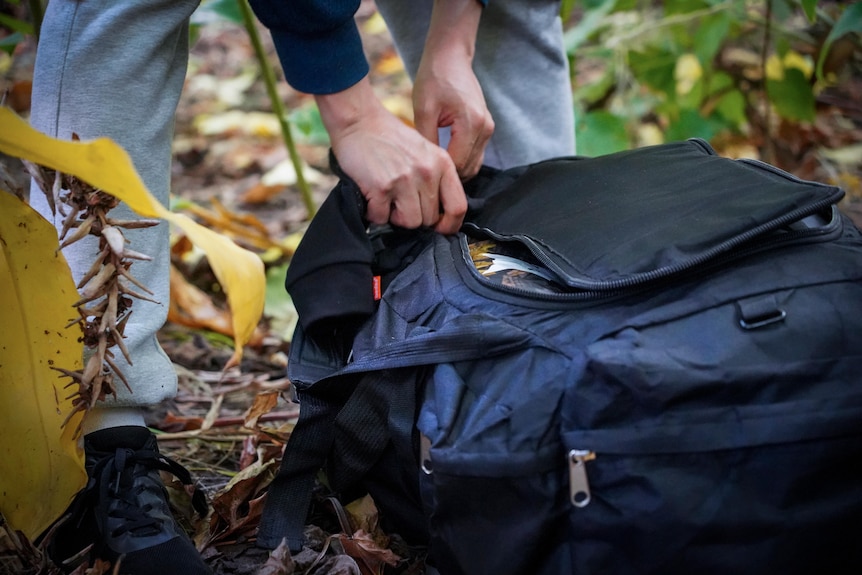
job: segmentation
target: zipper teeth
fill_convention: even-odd
[[[773,247],[819,236],[829,236],[841,227],[834,200],[830,198],[793,211],[770,222],[770,228],[758,227],[722,243],[701,255],[684,263],[643,273],[631,278],[601,282],[585,288],[568,285],[570,289],[582,291],[562,293],[545,293],[496,284],[487,280],[474,266],[470,258],[466,235],[462,234],[461,249],[464,261],[473,276],[482,286],[499,292],[548,301],[598,301],[629,293],[650,283],[669,278],[677,274],[708,262],[712,264],[705,269]],[[765,237],[755,245],[745,246],[731,253],[728,251],[768,232],[816,213],[831,206],[832,218],[829,223],[821,227],[787,231],[778,236]],[[537,260],[559,276],[558,268],[530,237],[522,236],[503,237],[486,228],[473,227],[497,241],[517,241],[528,248]]]

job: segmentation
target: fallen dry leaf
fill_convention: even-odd
[[[206,544],[214,544],[252,536],[259,523],[265,499],[264,489],[270,484],[278,468],[278,461],[272,459],[265,462],[258,462],[240,471],[211,502],[213,512],[210,522],[210,537]]]
[[[260,417],[272,411],[277,404],[279,393],[276,389],[271,391],[259,393],[255,396],[252,404],[247,411],[245,415],[244,427],[251,429],[256,429],[258,425],[258,421]]]
[[[232,335],[233,328],[229,312],[219,308],[215,305],[210,295],[188,282],[182,274],[172,265],[170,271],[170,286],[171,296],[168,314],[168,320],[177,324],[197,329],[203,328],[227,335]]]
[[[382,547],[375,542],[372,536],[359,529],[351,538],[342,534],[338,536],[345,552],[355,560],[360,569],[362,575],[382,575],[386,565],[397,566],[401,558],[390,550]]]
[[[262,567],[257,571],[256,575],[292,575],[295,570],[295,565],[286,542],[284,539],[280,545],[271,552],[269,557]]]

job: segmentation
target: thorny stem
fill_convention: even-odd
[[[129,382],[114,360],[113,349],[118,348],[128,363],[133,363],[124,342],[124,330],[131,312],[132,298],[154,301],[132,289],[127,284],[135,285],[147,293],[152,293],[128,271],[134,261],[152,259],[146,255],[126,249],[126,240],[121,229],[149,227],[159,223],[154,220],[115,220],[107,214],[120,203],[117,199],[73,177],[54,173],[42,167],[31,165],[28,170],[41,189],[64,218],[60,233],[61,249],[91,235],[99,239],[98,251],[93,264],[78,284],[81,297],[74,305],[80,316],[66,327],[78,324],[82,333],[80,340],[91,354],[82,370],[73,371],[61,368],[55,368],[64,377],[71,379],[65,387],[75,389],[68,397],[72,402],[72,408],[62,426],[67,424],[75,413],[92,409],[98,401],[110,395],[116,395],[118,379],[131,392]],[[76,433],[81,434],[80,423]]]

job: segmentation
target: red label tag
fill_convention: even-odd
[[[373,276],[373,283],[372,288],[374,301],[378,301],[382,298],[381,289],[381,276]]]

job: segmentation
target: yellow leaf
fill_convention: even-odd
[[[110,139],[101,138],[87,142],[62,141],[45,135],[32,128],[23,120],[8,109],[0,108],[0,151],[72,175],[124,201],[129,207],[142,216],[163,218],[180,227],[192,242],[206,253],[211,267],[226,294],[232,314],[236,344],[235,352],[225,368],[237,365],[242,357],[242,346],[248,342],[262,314],[265,294],[265,279],[263,262],[257,255],[238,246],[231,240],[204,227],[184,215],[171,212],[160,204],[145,187],[126,152]]]
[[[782,58],[774,54],[770,55],[766,63],[766,77],[771,80],[780,81],[784,79],[785,74],[785,70],[793,69],[797,69],[803,73],[806,78],[810,78],[814,71],[814,64],[811,58],[790,49]]]
[[[281,135],[281,130],[277,116],[271,113],[255,112],[245,112],[236,110],[226,112],[199,116],[194,121],[194,125],[200,134],[209,136],[218,135],[228,135],[237,133],[262,137],[275,137]]]
[[[780,81],[784,79],[784,65],[777,55],[774,54],[769,56],[766,63],[766,77],[771,80]]]
[[[702,67],[697,57],[693,54],[683,54],[677,60],[675,68],[676,92],[679,95],[684,95],[689,93],[702,76]]]
[[[795,51],[791,50],[784,55],[783,62],[782,61],[784,69],[799,69],[805,76],[805,77],[810,79],[814,71],[814,64],[812,60],[809,56],[805,56]]]
[[[377,35],[385,33],[388,30],[385,22],[381,14],[375,11],[365,22],[363,26],[363,31],[370,35]]]
[[[0,307],[3,319],[0,331],[0,485],[0,510],[11,526],[33,540],[63,513],[74,495],[86,482],[82,453],[73,436],[80,420],[80,414],[61,429],[64,419],[73,409],[62,377],[51,366],[75,371],[82,367],[82,346],[77,340],[79,330],[64,328],[69,319],[75,316],[73,306],[78,296],[69,268],[58,248],[57,230],[26,204],[5,191],[0,191]]]

